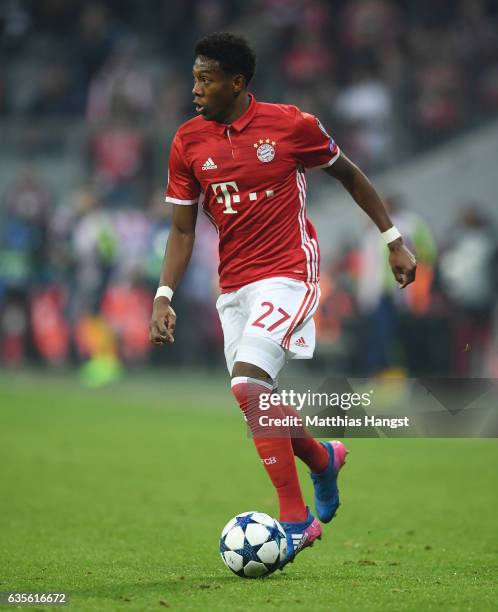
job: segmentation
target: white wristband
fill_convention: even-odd
[[[381,235],[385,241],[387,245],[397,239],[401,237],[401,235],[399,231],[396,227],[397,226],[392,226],[392,227],[385,231],[381,233]]]
[[[159,297],[164,297],[168,299],[171,302],[172,297],[174,293],[172,289],[168,286],[160,286],[157,290],[154,300],[155,299]]]

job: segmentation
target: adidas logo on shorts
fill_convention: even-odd
[[[307,343],[306,342],[302,336],[296,340],[294,344],[297,346],[302,347],[308,347]]]
[[[208,158],[204,163],[202,167],[202,169],[203,171],[217,169],[217,166],[212,159],[213,158]]]

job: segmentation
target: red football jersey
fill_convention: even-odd
[[[236,290],[249,283],[266,278],[280,276],[307,281],[317,281],[319,277],[319,250],[314,227],[306,216],[306,168],[330,166],[339,156],[340,150],[315,116],[302,112],[295,106],[257,102],[252,95],[245,114],[230,125],[207,121],[199,115],[180,126],[173,140],[170,156],[166,202],[181,205],[192,205],[199,202],[219,234],[219,270],[221,291],[228,292]]]

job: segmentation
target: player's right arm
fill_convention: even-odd
[[[197,204],[188,206],[174,205],[172,224],[165,251],[159,286],[168,286],[175,291],[183,276],[190,260],[195,239],[195,229],[198,206]],[[155,344],[160,344],[168,342],[174,342],[174,331],[176,323],[176,315],[170,304],[170,300],[165,297],[158,297],[154,299],[152,315],[149,327],[149,333],[150,341]]]
[[[169,175],[166,193],[166,202],[174,206],[173,210],[172,223],[165,251],[159,286],[169,286],[174,292],[181,281],[191,257],[195,238],[195,228],[197,216],[200,187],[188,163],[181,138],[177,132],[172,144],[169,162]],[[149,327],[149,337],[151,342],[155,344],[162,344],[168,342],[174,342],[174,331],[176,323],[176,315],[170,304],[170,300],[165,297],[158,297],[154,299],[152,315]]]

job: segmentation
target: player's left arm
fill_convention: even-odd
[[[391,228],[393,224],[379,195],[369,180],[359,168],[341,152],[337,160],[331,165],[323,169],[326,173],[340,181],[355,201],[366,213],[376,225],[380,231],[384,232]],[[394,275],[401,288],[405,287],[415,280],[416,270],[416,259],[403,242],[402,236],[388,243],[389,252],[389,262]]]

